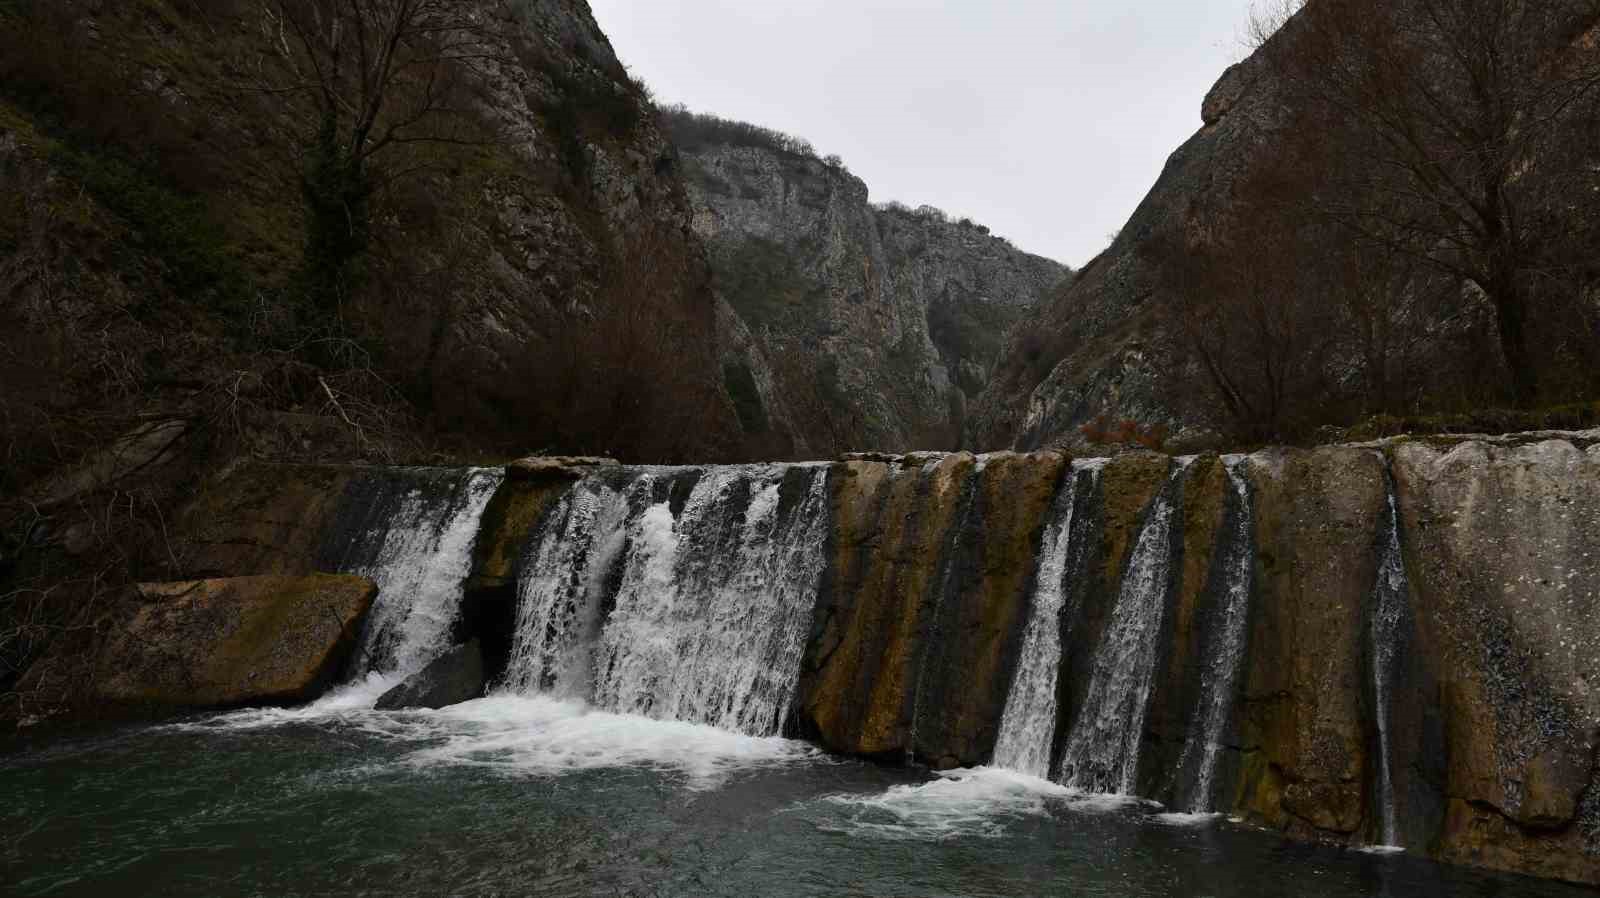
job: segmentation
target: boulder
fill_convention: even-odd
[[[316,698],[343,670],[354,649],[361,624],[378,592],[371,580],[352,576],[315,575],[303,577],[269,576],[139,585],[130,589],[101,622],[100,632],[90,644],[63,645],[35,663],[24,679],[23,692],[37,692],[49,683],[73,680],[80,684],[68,703],[172,710],[300,703]]]
[[[1257,75],[1256,67],[1248,62],[1242,62],[1229,67],[1209,91],[1202,104],[1202,122],[1208,126],[1214,125],[1227,115],[1247,92]]]
[[[380,710],[423,709],[438,709],[482,697],[486,684],[483,651],[478,639],[466,644],[455,647],[397,686],[382,695],[375,706]]]

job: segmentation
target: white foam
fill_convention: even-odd
[[[965,836],[996,837],[1004,833],[1004,818],[1047,814],[1047,799],[1069,799],[1076,794],[1056,783],[1003,768],[978,768],[946,773],[927,783],[895,786],[882,793],[870,795],[837,795],[825,797],[823,801],[855,812],[842,824],[823,824],[824,828],[896,840],[939,840]]]
[[[389,716],[393,736],[440,742],[409,755],[404,762],[417,766],[464,765],[491,768],[508,774],[541,777],[608,768],[645,768],[672,771],[686,776],[690,789],[709,789],[721,784],[731,772],[820,760],[820,752],[805,743],[773,737],[748,736],[698,724],[597,711],[578,701],[502,694],[432,712],[410,712]]]
[[[185,728],[246,731],[293,725],[320,725],[350,729],[417,746],[395,762],[408,767],[474,766],[516,776],[549,777],[596,769],[641,768],[680,773],[691,790],[718,787],[732,772],[824,760],[819,750],[799,741],[742,735],[703,725],[597,711],[579,701],[540,696],[500,694],[434,711],[379,712],[370,707],[394,683],[393,678],[371,677],[303,708],[241,711],[179,726]]]
[[[1164,824],[1182,827],[1197,827],[1211,824],[1224,819],[1225,815],[1218,813],[1180,813],[1174,812],[1155,815],[1153,819]]]
[[[1359,853],[1384,856],[1405,853],[1406,849],[1404,847],[1393,845],[1371,845],[1369,846],[1361,846],[1353,849]]]
[[[323,724],[340,722],[369,713],[382,695],[402,682],[405,675],[372,673],[335,689],[314,703],[292,708],[268,708],[248,709],[172,725],[172,729],[189,730],[249,731],[298,724]]]
[[[1122,796],[1085,794],[1047,780],[1004,768],[985,767],[942,773],[927,783],[894,786],[882,793],[867,795],[832,795],[820,801],[847,810],[845,819],[819,822],[822,829],[899,841],[935,841],[966,837],[992,838],[1004,835],[1007,823],[1024,817],[1049,815],[1052,808],[1087,813],[1113,812],[1148,804],[1141,799]]]

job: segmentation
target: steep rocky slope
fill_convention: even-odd
[[[967,443],[980,449],[1080,444],[1080,427],[1100,416],[1166,427],[1195,441],[1300,439],[1317,425],[1345,425],[1364,415],[1451,413],[1514,401],[1496,306],[1479,283],[1462,274],[1474,249],[1454,257],[1416,234],[1442,233],[1470,247],[1472,238],[1430,229],[1432,209],[1381,210],[1380,197],[1420,194],[1408,180],[1390,183],[1373,174],[1385,152],[1364,103],[1409,102],[1358,80],[1347,109],[1305,70],[1331,53],[1355,67],[1381,60],[1383,34],[1362,34],[1330,49],[1324,20],[1307,17],[1357,6],[1313,3],[1243,62],[1227,70],[1203,101],[1200,130],[1172,154],[1159,178],[1112,244],[1045,304],[1032,327],[1017,329],[971,417]],[[1594,95],[1573,87],[1547,138],[1532,148],[1516,143],[1516,128],[1473,151],[1516,155],[1518,175],[1506,186],[1530,235],[1519,277],[1531,284],[1548,275],[1550,285],[1521,327],[1540,334],[1530,366],[1543,383],[1542,405],[1593,399],[1600,303],[1586,247],[1594,224],[1593,184],[1572,173],[1593,170],[1590,112]],[[1559,73],[1594,71],[1594,4],[1462,4],[1452,16],[1462,19],[1500,9],[1519,10],[1479,29],[1525,69],[1513,103],[1542,91],[1559,93]],[[1384,6],[1394,28],[1413,34],[1432,34],[1421,3]],[[1418,150],[1420,178],[1463,154],[1441,139]],[[1442,115],[1479,115],[1468,101],[1446,95]],[[1395,235],[1372,223],[1387,214],[1414,230]],[[1442,70],[1444,50],[1412,51]],[[1466,47],[1492,61],[1493,48]],[[1205,279],[1224,272],[1220,291]]]
[[[1164,388],[1163,372],[1177,365],[1179,354],[1159,314],[1159,273],[1139,249],[1162,235],[1200,229],[1241,179],[1280,117],[1272,86],[1262,83],[1256,67],[1247,62],[1226,73],[1205,102],[1205,126],[1170,157],[1160,178],[1109,247],[1082,268],[1076,279],[1053,294],[1030,326],[1014,331],[991,381],[973,409],[968,443],[977,447],[1038,446],[1075,440],[1077,427],[1103,413],[1148,424],[1206,427],[1215,424],[1213,409],[1173,406]]]
[[[867,185],[837,164],[772,147],[709,143],[684,147],[684,174],[695,210],[694,227],[708,247],[718,292],[729,306],[724,337],[730,382],[748,381],[759,398],[744,414],[775,431],[774,454],[824,456],[851,449],[907,450],[951,447],[959,443],[968,404],[985,387],[1006,333],[1071,273],[1063,265],[1024,253],[970,221],[952,222],[936,211],[870,205]]]
[[[749,453],[719,364],[717,303],[674,154],[643,88],[629,78],[583,0],[480,0],[436,5],[471,52],[441,72],[420,64],[401,69],[378,127],[402,124],[401,139],[372,157],[367,250],[342,274],[336,303],[311,288],[316,246],[308,210],[320,117],[310,92],[293,88],[304,51],[273,36],[279,4],[258,0],[195,4],[155,0],[113,3],[0,1],[0,489],[0,688],[77,611],[132,582],[182,576],[165,544],[169,520],[206,474],[241,457],[304,461],[507,458],[538,449],[588,449],[649,461],[728,458]],[[431,71],[450,85],[438,112],[410,125],[405,110],[436,86]],[[428,35],[413,51],[427,58]]]
[[[0,251],[7,302],[7,416],[41,435],[74,412],[98,410],[111,368],[116,405],[194,415],[202,393],[244,380],[249,397],[271,410],[347,417],[375,432],[397,417],[458,447],[515,452],[542,445],[583,445],[653,457],[729,455],[741,436],[715,358],[716,309],[701,249],[687,230],[691,211],[651,104],[623,69],[583,0],[479,0],[449,7],[450,25],[471,28],[473,57],[454,70],[449,119],[436,115],[373,158],[379,186],[372,199],[371,248],[331,324],[299,292],[307,230],[302,174],[317,133],[317,113],[289,75],[281,42],[268,41],[275,5],[263,2],[195,4],[142,0],[135,3],[0,4],[0,28],[28,39],[8,47],[0,111],[0,172],[6,183]],[[390,107],[398,118],[427,73],[419,68],[394,82]],[[315,382],[318,374],[358,395],[342,411]],[[354,370],[394,388],[356,390]],[[693,416],[695,427],[662,427],[674,415]],[[364,400],[390,404],[367,416]]]

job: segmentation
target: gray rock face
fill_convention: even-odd
[[[1600,865],[1600,825],[1593,799],[1596,748],[1600,741],[1600,521],[1600,447],[1569,439],[1549,439],[1518,446],[1469,441],[1446,450],[1415,443],[1400,444],[1393,453],[1422,645],[1430,650],[1440,683],[1446,765],[1443,787],[1449,807],[1438,850],[1446,859],[1505,867],[1565,878],[1592,879]]]
[[[483,695],[485,684],[485,668],[481,646],[476,639],[444,654],[426,667],[380,697],[376,705],[377,710],[438,709],[475,699]]]
[[[939,216],[870,205],[867,185],[844,170],[814,159],[763,148],[714,145],[685,153],[683,165],[695,211],[694,228],[707,244],[719,292],[728,305],[723,328],[725,381],[745,380],[746,403],[740,418],[790,435],[778,452],[827,455],[854,448],[896,449],[951,447],[960,440],[966,404],[983,390],[1008,330],[1071,272],[1055,262],[1024,253],[972,223],[949,223]]]
[[[1154,240],[1201,234],[1214,227],[1282,118],[1277,85],[1257,72],[1263,65],[1252,59],[1228,69],[1204,103],[1204,128],[1170,156],[1162,174],[1113,243],[1045,302],[1028,326],[1014,332],[969,421],[968,443],[977,448],[1034,447],[1077,442],[1077,427],[1103,413],[1149,425],[1165,423],[1175,432],[1214,427],[1213,410],[1194,406],[1176,409],[1164,394],[1161,378],[1177,366],[1175,346],[1156,314],[1161,288],[1158,267],[1140,251]]]
[[[692,212],[672,151],[648,99],[628,76],[583,0],[464,0],[444,6],[481,26],[485,46],[467,74],[473,147],[415,169],[405,156],[377,160],[410,173],[375,227],[375,275],[341,312],[377,348],[374,367],[444,431],[464,435],[473,445],[514,452],[546,446],[627,451],[654,457],[720,458],[737,452],[740,427],[723,389],[717,354],[717,307],[702,249],[689,228]],[[216,67],[259,54],[259,4],[207,5],[176,15],[171,30],[146,28],[142,11],[119,5],[71,4],[105,80],[161,84],[171,103],[140,110],[147,126],[164,133],[206,133],[195,167],[211,173],[222,241],[251,246],[265,288],[292,277],[304,244],[295,147],[314,128],[305,106],[284,95],[253,104],[234,103],[215,89]],[[81,196],[107,243],[120,241],[116,215],[68,171],[52,171],[47,144],[26,111],[0,102],[0,219],[0,288],[17,295],[19,345],[65,345],[123,315],[117,310],[153,289],[188,320],[202,321],[207,311],[156,277],[153,286],[130,287],[124,273],[96,279],[75,291],[50,291],[13,273],[40,269],[11,238],[12,196],[46,209],[55,194]],[[594,357],[613,347],[618,307],[627,307],[630,322],[673,348],[650,358],[630,352],[631,368],[666,397],[637,418],[660,418],[660,407],[693,409],[696,428],[676,428],[672,446],[588,445],[550,422],[566,410],[552,383],[562,371],[613,372],[622,366]],[[83,407],[100,400],[100,385],[63,398],[55,394],[74,387],[70,356],[57,361],[41,352],[27,357],[51,403]],[[209,345],[190,352],[180,376],[201,381],[249,364],[228,359],[211,364]],[[134,347],[150,342],[151,334],[118,323],[107,341]],[[160,260],[143,251],[125,254],[133,268],[158,268]],[[88,236],[67,243],[71,255],[89,255]],[[64,229],[41,222],[42,246]],[[282,455],[301,461],[311,453],[290,445]],[[421,90],[406,73],[399,89]]]
[[[723,399],[716,359],[716,309],[701,251],[688,231],[691,210],[667,140],[648,101],[636,95],[624,69],[584,0],[476,0],[488,17],[507,20],[501,30],[505,60],[484,64],[482,114],[496,122],[515,158],[505,175],[485,179],[482,200],[485,214],[463,222],[466,237],[461,246],[434,248],[443,267],[452,251],[464,254],[461,285],[449,297],[428,296],[418,312],[430,326],[406,322],[406,331],[430,340],[414,354],[418,377],[432,383],[436,405],[466,428],[501,419],[506,409],[527,409],[530,359],[558,356],[570,339],[571,315],[584,319],[607,300],[602,295],[623,259],[648,259],[651,296],[622,299],[651,305],[644,318],[677,327],[674,377],[691,385],[687,391],[708,396],[716,414],[700,422],[716,447],[709,454],[727,453],[739,434],[732,410]],[[588,123],[587,110],[604,101],[604,127]],[[579,109],[577,134],[562,119],[562,109]]]

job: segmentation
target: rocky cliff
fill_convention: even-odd
[[[1540,142],[1523,141],[1516,128],[1482,127],[1481,143],[1460,151],[1447,125],[1421,133],[1433,114],[1467,120],[1478,113],[1446,47],[1459,49],[1463,70],[1498,53],[1508,60],[1502,86],[1517,83],[1516,100],[1560,90],[1564,72],[1593,72],[1595,12],[1586,4],[1551,4],[1494,19],[1499,4],[1464,5],[1432,25],[1418,4],[1369,4],[1388,24],[1361,30],[1336,21],[1363,6],[1312,3],[1243,62],[1227,69],[1203,101],[1200,129],[1170,156],[1160,176],[1111,245],[1047,300],[1030,326],[1016,330],[970,419],[967,444],[981,449],[1081,445],[1080,427],[1100,417],[1165,427],[1195,444],[1298,440],[1320,425],[1348,425],[1366,414],[1416,415],[1509,403],[1513,366],[1543,383],[1541,402],[1550,405],[1593,397],[1596,294],[1585,262],[1595,214],[1566,172],[1592,169],[1592,94],[1571,94],[1582,114],[1550,114]],[[1391,157],[1372,145],[1388,132],[1370,123],[1387,113],[1413,127],[1412,169],[1429,172],[1473,153],[1516,155],[1518,173],[1501,191],[1528,228],[1518,277],[1534,278],[1533,270],[1562,271],[1560,282],[1519,320],[1500,320],[1481,273],[1468,277],[1481,249],[1442,252],[1437,237],[1387,234],[1374,222],[1386,216],[1426,234],[1470,234],[1477,226],[1469,209],[1459,232],[1424,224],[1437,209],[1380,210],[1380,197],[1427,194],[1409,180],[1397,187],[1373,172]],[[1404,51],[1419,59],[1403,71],[1433,71],[1385,94],[1360,76]],[[1502,332],[1541,334],[1529,360],[1513,365]],[[1336,68],[1335,57],[1357,85],[1337,97],[1316,72]],[[1385,41],[1398,31],[1417,44],[1401,52]],[[1466,173],[1461,183],[1478,190],[1478,173]],[[1496,23],[1472,32],[1467,21]]]
[[[674,154],[643,87],[628,76],[583,0],[493,0],[421,5],[440,20],[414,24],[375,126],[395,139],[370,156],[357,198],[367,211],[361,251],[327,285],[328,236],[313,225],[323,122],[308,80],[310,44],[278,39],[281,11],[311,6],[262,2],[23,2],[0,2],[0,384],[0,596],[0,686],[13,683],[27,657],[99,595],[145,581],[185,577],[165,547],[165,524],[208,474],[240,458],[302,461],[507,459],[538,449],[582,449],[643,460],[725,459],[752,453],[723,380],[717,300]],[[353,75],[328,85],[348,108],[365,88]],[[115,525],[98,511],[138,495]],[[441,43],[455,60],[438,68],[429,63]],[[343,20],[336,34],[376,37]],[[351,127],[341,112],[331,130]]]
[[[698,141],[683,148],[684,174],[695,210],[694,228],[708,248],[718,291],[730,308],[724,344],[729,381],[750,384],[746,423],[776,430],[775,455],[819,457],[862,448],[898,451],[952,447],[960,442],[968,404],[984,389],[1006,333],[1071,273],[1063,265],[1021,252],[976,223],[951,221],[937,211],[871,205],[867,185],[836,163],[772,147]]]
[[[449,7],[423,40],[445,41],[460,63],[431,74],[422,64],[401,68],[386,95],[378,130],[397,125],[400,139],[374,154],[369,247],[348,278],[337,310],[317,309],[305,293],[311,222],[303,198],[319,113],[292,76],[303,54],[294,41],[272,42],[274,3],[189,4],[142,0],[135,3],[4,4],[0,29],[28,39],[8,46],[0,102],[0,278],[7,292],[6,416],[27,469],[73,460],[52,449],[106,439],[73,426],[102,412],[203,416],[212,390],[241,396],[239,423],[271,434],[281,413],[321,415],[361,446],[343,457],[440,441],[456,451],[524,452],[535,445],[603,449],[656,458],[736,454],[742,438],[717,359],[716,305],[671,147],[641,86],[629,78],[583,0],[481,0]],[[424,88],[440,92],[430,108],[414,98]],[[662,426],[675,415],[692,416],[694,427]],[[292,459],[306,454],[293,445],[277,449]],[[14,488],[33,471],[13,470]]]

